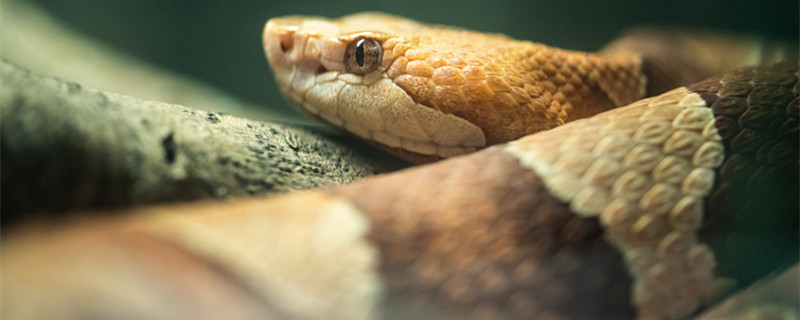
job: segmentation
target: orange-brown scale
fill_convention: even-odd
[[[424,30],[389,41],[384,45],[388,53],[383,57],[388,77],[407,92],[416,102],[446,113],[461,117],[480,127],[485,133],[489,145],[515,139],[528,134],[548,129],[576,119],[587,117],[642,97],[644,84],[637,54],[625,51],[599,55],[568,51],[529,42],[515,41],[501,35],[481,34],[451,29],[438,29],[435,37],[423,35]]]

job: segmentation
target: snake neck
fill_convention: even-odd
[[[495,39],[496,35],[483,35],[466,47],[454,44],[447,48],[411,49],[400,43],[386,49],[395,57],[389,65],[386,73],[393,83],[401,88],[417,103],[447,114],[451,114],[467,120],[483,130],[488,145],[509,141],[534,132],[550,129],[570,121],[590,116],[644,97],[646,81],[641,70],[641,60],[637,52],[622,50],[598,54],[564,50],[525,41],[516,41],[505,38]],[[482,49],[476,49],[477,43],[484,43]],[[459,41],[457,36],[450,41]]]

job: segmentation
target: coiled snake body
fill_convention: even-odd
[[[287,100],[311,114],[408,159],[421,162],[458,155],[547,130],[471,156],[333,191],[336,199],[347,199],[370,223],[369,239],[379,248],[380,268],[389,291],[388,314],[528,318],[614,318],[636,314],[642,319],[685,318],[721,296],[736,284],[747,284],[773,268],[797,261],[797,250],[758,250],[797,245],[798,103],[798,64],[792,61],[761,69],[744,69],[647,99],[640,99],[726,71],[740,64],[755,64],[775,58],[758,49],[723,38],[707,37],[700,41],[673,35],[640,34],[619,40],[597,54],[567,51],[505,37],[423,24],[382,14],[359,14],[335,20],[307,17],[275,18],[267,24],[264,34],[265,51],[278,83]],[[700,49],[716,49],[704,60]]]

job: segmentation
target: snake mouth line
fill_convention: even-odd
[[[302,77],[304,73],[296,65],[286,81],[278,81],[281,92],[295,108],[315,118],[351,133],[363,139],[375,142],[390,148],[397,148],[418,154],[442,157],[451,157],[476,151],[479,146],[467,146],[438,144],[431,141],[416,140],[393,134],[385,130],[375,129],[361,124],[357,121],[349,121],[335,111],[325,107],[321,107],[310,101],[315,99],[314,86],[304,89],[293,85],[296,77]],[[306,70],[314,70],[315,81],[334,87],[339,87],[341,90],[335,90],[334,100],[338,100],[342,88],[348,85],[353,85],[344,80],[340,79],[340,73],[329,71],[320,63],[314,68],[312,61],[304,64],[311,67]],[[418,127],[423,125],[417,122]]]

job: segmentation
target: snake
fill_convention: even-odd
[[[607,318],[674,319],[688,317],[738,285],[746,285],[775,266],[798,261],[796,252],[757,251],[797,243],[798,181],[798,63],[789,61],[762,68],[743,69],[688,85],[738,67],[797,57],[790,52],[718,35],[636,32],[613,42],[596,53],[566,50],[504,36],[418,22],[395,16],[369,12],[332,19],[304,16],[270,18],[263,32],[264,50],[278,85],[286,100],[306,113],[415,163],[457,157],[422,174],[397,176],[389,182],[368,182],[331,193],[354,204],[369,221],[371,241],[377,244],[391,297],[430,307],[451,318]],[[607,261],[607,248],[619,255]],[[424,190],[430,194],[410,196],[410,192]],[[475,156],[460,157],[494,145]],[[562,262],[543,262],[540,257],[549,257]],[[539,273],[550,275],[553,279],[536,279]],[[448,168],[458,168],[459,172],[440,173]]]
[[[786,309],[761,297],[719,302],[777,271],[787,270],[779,279],[797,279],[799,254],[800,134],[800,65],[795,56],[751,42],[693,32],[686,34],[641,32],[622,37],[596,53],[569,51],[498,35],[421,23],[385,14],[365,13],[334,19],[298,16],[269,19],[263,34],[265,52],[278,84],[287,101],[312,115],[410,161],[426,164],[372,177],[351,184],[283,195],[131,208],[124,214],[88,213],[85,220],[33,227],[3,241],[3,282],[3,315],[15,319],[85,318],[216,319],[754,319],[798,315],[795,303]]]

